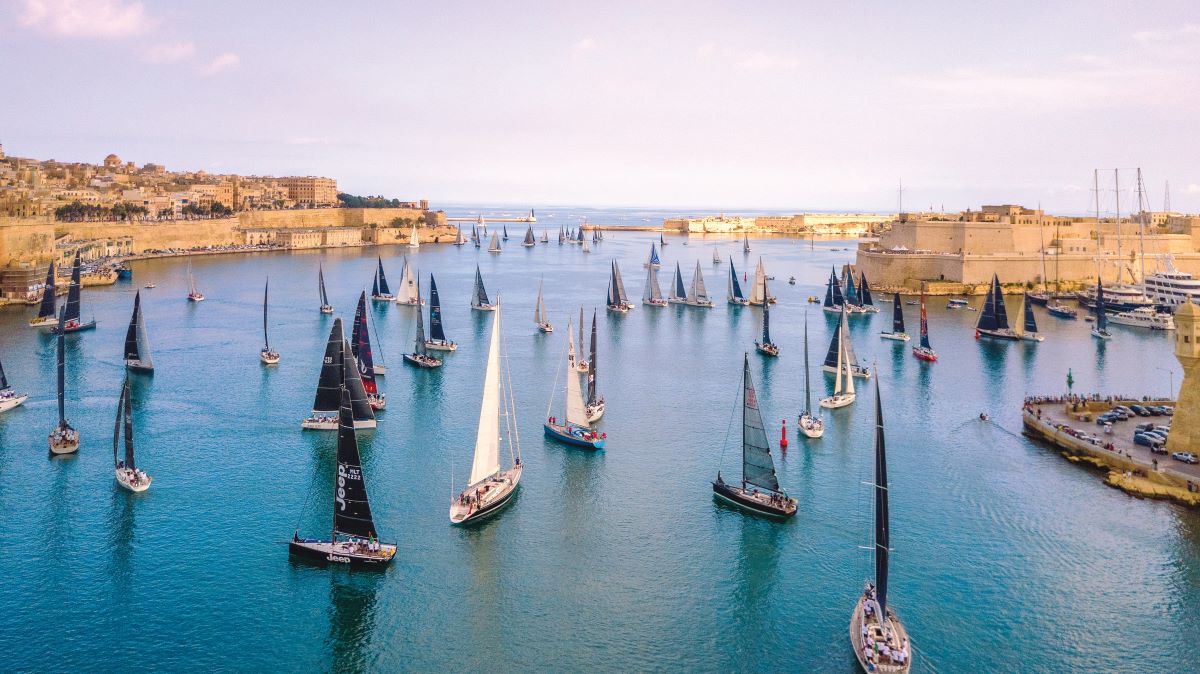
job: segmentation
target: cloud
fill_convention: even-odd
[[[151,46],[143,52],[143,61],[154,64],[167,64],[174,63],[191,58],[195,52],[195,44],[191,42],[177,42],[173,43],[165,43]]]
[[[1193,184],[1188,184],[1184,191],[1188,194],[1200,194],[1200,184],[1191,183]]]
[[[224,52],[210,62],[200,68],[200,74],[207,77],[212,76],[235,67],[240,63],[240,58],[237,54],[230,52]]]
[[[1086,53],[1070,54],[1063,60],[1068,64],[1077,66],[1092,67],[1097,67],[1106,66],[1111,62],[1108,58],[1094,54]]]
[[[793,69],[800,65],[799,60],[795,58],[773,54],[761,50],[745,54],[737,60],[737,65],[741,68],[751,70]]]
[[[578,41],[572,46],[571,55],[571,60],[576,60],[593,51],[597,48],[597,43],[595,39],[591,37],[584,37]]]
[[[287,140],[286,143],[292,145],[328,145],[332,142],[330,138],[326,137],[295,137]]]
[[[119,0],[24,0],[22,13],[18,16],[18,22],[22,27],[61,37],[105,38],[109,39],[122,38],[142,34],[151,29],[155,23],[145,13],[142,3]]]
[[[711,56],[717,52],[717,44],[712,41],[708,42],[704,43],[697,47],[696,52],[697,56],[704,58]]]
[[[1131,36],[1135,41],[1146,43],[1166,42],[1173,41],[1180,39],[1192,39],[1200,37],[1200,24],[1187,24],[1175,29],[1168,29],[1148,30],[1136,32]]]

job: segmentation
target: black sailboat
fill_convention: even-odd
[[[769,302],[763,304],[763,310],[762,335],[761,342],[755,341],[757,352],[770,356],[777,357],[780,352],[779,347],[771,341],[769,331]]]
[[[629,301],[624,288],[617,261],[614,258],[611,263],[611,272],[607,295],[607,306],[608,310],[620,313],[627,313],[634,308],[634,305]]]
[[[47,274],[38,314],[36,318],[30,320],[30,326],[48,329],[56,326],[58,321],[57,317],[56,296],[57,289],[55,264],[51,261]]]
[[[484,285],[479,266],[477,265],[471,305],[471,309],[482,311],[494,311],[497,306],[490,302]]]
[[[594,310],[591,328],[589,364],[587,382],[587,397],[585,405],[585,413],[589,424],[597,421],[603,416],[605,409],[605,399],[597,394],[597,374],[598,370],[597,359],[597,334],[596,311]]]
[[[447,339],[444,330],[440,297],[433,274],[430,274],[430,339],[426,341],[426,347],[432,350],[453,351],[457,350],[457,344]]]
[[[395,555],[396,545],[379,543],[377,530],[374,524],[358,448],[351,395],[345,387],[341,387],[338,412],[338,440],[332,497],[333,521],[330,539],[300,538],[297,530],[289,544],[289,554],[325,563],[346,564],[352,566],[382,566],[390,562]]]
[[[1005,304],[997,276],[994,274],[985,302],[976,326],[976,338],[983,336],[1006,340],[1017,340],[1021,337],[1013,330],[1009,326]]]
[[[265,364],[271,365],[276,364],[280,361],[280,354],[270,348],[268,332],[268,310],[269,288],[269,278],[264,285],[263,316],[264,346],[260,352],[260,360]]]
[[[387,282],[382,263],[381,257],[377,256],[377,269],[372,288],[372,300],[385,302],[394,300],[394,296],[391,292]]]
[[[750,304],[749,299],[744,296],[739,282],[734,264],[730,255],[730,273],[728,287],[728,303],[741,306],[746,306]]]
[[[1033,302],[1029,293],[1025,293],[1023,299],[1023,329],[1021,333],[1021,338],[1026,341],[1037,342],[1043,341],[1044,337],[1039,334],[1037,325],[1033,309]]]
[[[911,338],[905,331],[904,317],[900,293],[893,294],[893,326],[890,332],[885,331],[880,333],[881,338],[889,339],[899,341],[907,341]]]
[[[757,514],[780,517],[790,517],[796,514],[797,502],[780,489],[748,363],[748,354],[744,354],[742,410],[742,474],[740,486],[726,483],[719,470],[716,480],[712,484],[714,496]]]
[[[97,326],[94,318],[86,323],[81,321],[81,265],[80,254],[77,250],[72,269],[71,281],[68,291],[68,296],[65,308],[65,318],[53,331],[61,330],[69,333],[93,329]]]
[[[378,411],[386,408],[386,396],[378,391],[373,355],[368,328],[368,315],[365,292],[362,292],[357,306],[352,330],[351,347],[351,352],[366,394],[368,403],[373,411]]]
[[[352,417],[355,428],[375,428],[376,422],[354,362],[352,349],[345,338],[341,319],[337,318],[331,330],[325,352],[311,415],[302,422],[302,429],[333,430],[337,428],[341,390],[344,386],[350,391],[353,404]],[[351,367],[345,366],[348,360]]]
[[[868,582],[852,613],[849,632],[855,655],[864,671],[872,673],[900,674],[908,671],[911,666],[911,648],[906,630],[888,603],[890,539],[889,494],[884,429],[878,379],[876,377],[875,390],[876,395],[874,447],[875,460],[874,479],[874,584]]]
[[[836,271],[831,268],[831,275],[827,283],[827,290],[823,305],[823,310],[827,312],[840,314],[845,301],[842,294],[841,285],[837,278]]]
[[[1097,277],[1096,300],[1096,304],[1094,310],[1096,314],[1096,322],[1090,333],[1094,336],[1102,340],[1112,339],[1112,335],[1107,329],[1107,306],[1104,297],[1102,279]]]
[[[677,303],[681,304],[686,303],[687,297],[687,291],[682,278],[681,269],[680,265],[677,261],[676,271],[671,285],[671,289],[668,295],[667,302],[673,304]]]
[[[425,336],[423,320],[423,313],[418,309],[416,324],[416,334],[414,340],[414,351],[410,353],[405,353],[403,357],[407,363],[423,368],[433,368],[440,367],[443,361],[429,354]],[[418,281],[418,294],[419,292],[419,279]]]
[[[531,226],[528,227],[522,246],[527,247],[534,247],[536,244],[536,239]]]
[[[506,223],[505,225],[502,225],[503,239],[506,242],[509,238],[506,227]]]
[[[332,314],[334,309],[329,303],[327,296],[323,273],[323,265],[319,267],[319,293],[321,305],[320,306],[320,313],[325,314]]]
[[[79,443],[79,433],[67,421],[65,415],[65,332],[63,328],[65,321],[65,307],[59,312],[59,322],[56,331],[57,336],[56,357],[58,422],[49,435],[49,448],[51,453],[57,455],[73,453],[77,451]]]
[[[154,365],[151,354],[143,315],[140,304],[140,291],[136,291],[133,311],[126,335],[124,349],[124,359],[126,368],[134,372],[153,373]]]
[[[874,305],[873,300],[868,282],[864,272],[860,272],[859,296],[861,301],[860,305],[862,310],[866,312],[878,313],[879,309]]]
[[[149,488],[152,478],[136,466],[130,383],[127,376],[124,381],[118,403],[116,420],[114,426],[113,455],[115,478],[120,486],[132,492],[142,492]],[[122,434],[124,435],[124,458],[119,457],[119,447]]]

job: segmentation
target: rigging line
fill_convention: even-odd
[[[738,412],[736,404],[731,405],[731,412],[729,421],[727,425],[726,435],[722,447],[722,451],[718,469],[723,468],[723,459],[728,447],[730,434],[732,429],[734,418]],[[735,389],[734,401],[736,403],[739,393],[737,389]],[[744,385],[744,380],[739,383],[739,387]]]
[[[564,344],[558,358],[558,365],[556,368],[556,376],[553,384],[550,398],[548,404],[545,419],[549,419],[553,404],[554,396],[557,391],[557,384],[558,378],[563,366],[564,356],[571,337],[570,332],[570,319],[568,322],[568,338]]]

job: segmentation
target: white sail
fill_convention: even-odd
[[[661,288],[657,277],[657,269],[652,266],[647,268],[647,276],[646,283],[643,295],[643,301],[662,301],[662,296]]]
[[[491,252],[501,252],[501,248],[498,235],[497,233],[493,232],[493,233],[488,250]]]
[[[414,248],[419,248],[419,242],[416,225],[414,224],[412,227],[410,235],[410,240],[407,247]]]
[[[142,366],[149,369],[153,369],[153,362],[143,313],[139,312],[138,320],[136,328],[136,339],[139,357]]]
[[[567,373],[566,398],[566,421],[570,424],[583,427],[589,426],[578,373],[570,369]]]
[[[500,471],[500,403],[502,395],[500,369],[500,317],[499,298],[497,298],[497,308],[494,315],[477,435],[469,484],[474,485]]]
[[[837,356],[837,362],[835,378],[834,396],[842,393],[843,386],[844,354],[844,336],[839,327],[839,332]],[[852,386],[852,376],[847,377]]]
[[[713,263],[716,264],[720,264],[721,260],[719,256],[718,250],[714,248],[713,253]]]
[[[844,364],[846,382],[845,387],[847,394],[855,394],[855,387],[853,369],[857,364],[852,349],[852,343],[849,334],[848,328],[847,313],[843,307],[841,318],[839,356],[845,353]],[[840,365],[839,370],[843,367]]]
[[[708,298],[700,265],[701,264],[697,261],[687,299],[690,303],[703,302],[707,302]]]
[[[750,302],[755,305],[762,304],[767,301],[766,282],[766,277],[761,258],[760,256],[756,268],[755,277],[750,298]]]
[[[567,328],[568,340],[568,370],[573,372],[575,368],[575,352],[571,321],[569,320]],[[582,324],[582,309],[581,311],[581,326]]]
[[[405,256],[401,278],[400,287],[396,294],[396,302],[403,304],[415,302],[419,299],[416,288],[416,283],[413,276],[412,268]]]
[[[534,319],[536,324],[540,325],[546,322],[546,317],[543,293],[543,287],[542,283],[539,283],[539,289],[535,311]]]

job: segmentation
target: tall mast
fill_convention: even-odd
[[[57,398],[59,417],[59,426],[65,425],[65,307],[60,309],[58,321],[57,350]]]
[[[1099,267],[1099,259],[1103,252],[1103,245],[1100,210],[1100,194],[1098,184],[1098,169],[1094,169],[1093,188],[1095,203],[1097,248],[1096,255],[1098,270],[1098,278],[1100,277],[1101,271]],[[1059,253],[1061,253],[1061,241],[1060,248]]]
[[[1121,252],[1121,231],[1120,227],[1121,221],[1120,216],[1119,169],[1114,169],[1115,218],[1116,222],[1117,250],[1117,277],[1114,285],[1120,287],[1122,276],[1123,260]]]
[[[808,334],[807,325],[807,310],[805,311],[804,332],[804,360],[805,382],[805,398],[804,413],[810,413],[811,409],[810,381],[809,372]]]
[[[268,326],[268,318],[267,314],[268,308],[269,278],[268,278],[264,287],[263,318],[264,342],[264,349],[269,349]]]
[[[1043,270],[1042,279],[1044,288],[1048,287],[1047,271],[1045,261],[1045,254],[1044,233],[1042,219],[1042,206],[1039,200],[1038,207],[1038,218],[1039,238],[1041,261]]]
[[[1145,284],[1144,251],[1144,237],[1146,222],[1146,200],[1144,194],[1144,186],[1140,167],[1136,168],[1137,184],[1137,191],[1139,210],[1139,261],[1141,282]]]
[[[888,487],[884,431],[878,377],[876,377],[875,386],[876,391],[875,422],[875,503],[874,542],[876,593],[880,622],[886,618],[886,606],[888,583],[888,566],[890,549]]]

